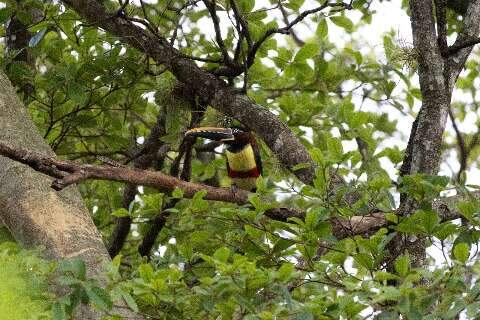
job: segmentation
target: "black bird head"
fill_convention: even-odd
[[[245,145],[251,142],[253,136],[250,132],[246,131],[241,128],[237,127],[228,128],[212,127],[199,127],[188,130],[185,134],[186,137],[199,137],[221,142],[228,145],[232,146],[236,146]]]

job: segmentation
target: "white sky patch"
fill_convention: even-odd
[[[311,143],[313,143],[313,129],[311,127],[299,126],[299,130],[300,128],[304,133],[304,138]]]
[[[157,249],[154,253],[155,256],[158,256],[163,257],[167,249],[167,246],[159,246],[158,251]]]
[[[146,98],[148,102],[153,103],[155,102],[155,93],[156,92],[152,91],[150,92],[149,92],[142,94],[142,96],[145,100]]]

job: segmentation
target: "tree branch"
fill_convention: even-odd
[[[448,56],[447,30],[447,23],[446,19],[447,7],[447,0],[435,0],[435,5],[437,25],[438,43],[442,56]]]
[[[451,46],[448,49],[448,53],[450,56],[454,55],[460,51],[461,50],[465,48],[471,47],[475,45],[480,43],[480,38],[476,38],[474,39],[466,40],[465,42],[461,43],[455,43]]]
[[[0,141],[0,154],[11,159],[27,165],[40,172],[51,175],[51,168],[55,168],[56,172],[62,172],[62,177],[60,181],[72,176],[76,177],[81,171],[82,179],[71,178],[69,179],[78,182],[87,179],[94,179],[115,181],[131,183],[133,185],[142,185],[152,187],[164,192],[170,192],[177,188],[182,189],[186,198],[191,198],[198,191],[207,191],[204,199],[209,200],[229,202],[244,205],[248,204],[248,192],[240,189],[234,192],[229,188],[217,188],[202,184],[188,182],[157,172],[146,170],[131,169],[127,167],[115,167],[78,164],[72,161],[61,160],[22,149],[11,147]],[[346,219],[334,217],[330,219],[334,236],[338,239],[359,235],[369,235],[384,227],[388,227],[389,223],[382,212],[374,212],[368,215],[356,216]],[[455,207],[458,201],[466,200],[466,196],[455,196],[439,199],[433,203],[433,208],[439,212],[442,222],[462,217]],[[295,209],[282,207],[267,210],[264,214],[271,219],[284,222],[290,222],[290,218],[294,217],[304,220],[305,212]],[[165,222],[162,220],[167,217],[163,215],[163,218],[159,216],[159,225],[163,226]],[[480,191],[472,194],[476,198],[480,198]]]
[[[310,164],[309,168],[297,169],[294,173],[300,180],[307,184],[312,182],[314,175],[314,164],[306,149],[295,135],[272,113],[268,109],[256,104],[246,96],[238,94],[233,88],[229,88],[223,80],[219,79],[207,71],[199,67],[192,61],[183,57],[181,53],[170,45],[168,41],[163,37],[158,38],[124,18],[120,16],[113,16],[107,13],[104,8],[97,0],[64,0],[63,2],[71,7],[91,23],[98,26],[119,37],[123,41],[144,52],[154,59],[157,63],[162,64],[175,75],[177,79],[193,90],[196,95],[202,98],[219,111],[237,119],[251,130],[256,132],[266,143],[284,166],[290,169],[296,165],[302,163]]]
[[[220,21],[220,20],[216,12],[216,7],[215,0],[211,1],[207,0],[203,0],[204,3],[206,7],[210,14],[214,27],[216,39],[216,41],[222,54],[223,60],[227,65],[232,65],[232,61],[229,55],[221,34]]]
[[[433,11],[433,4],[431,0],[410,0],[411,22],[414,46],[417,52],[419,68],[418,72],[423,104],[412,128],[400,173],[401,176],[420,173],[431,175],[436,175],[440,164],[442,138],[446,123],[450,103],[451,93],[448,88],[446,77],[447,75],[435,28],[435,21]],[[391,262],[405,250],[409,251],[412,257],[412,265],[422,268],[425,258],[425,239],[408,239],[407,235],[398,235],[389,245],[390,257]],[[400,206],[397,214],[404,216],[410,216],[418,207],[418,203],[413,197],[402,194]],[[393,265],[389,262],[388,269],[392,269]],[[442,30],[438,36],[442,36]]]
[[[459,156],[460,168],[457,174],[457,181],[460,180],[462,173],[466,170],[469,151],[468,151],[462,134],[458,127],[455,117],[452,111],[452,109],[450,106],[449,111],[449,116],[451,120],[452,124],[453,127],[457,137],[457,143],[459,151]]]
[[[480,25],[479,21],[480,17],[480,0],[470,0],[467,12],[464,18],[463,26],[458,35],[453,45],[449,49],[448,70],[449,68],[449,87],[452,89],[460,73],[464,67],[467,59],[473,48],[472,46],[478,43],[480,30]]]

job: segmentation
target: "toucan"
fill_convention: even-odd
[[[226,145],[227,169],[228,176],[231,178],[233,188],[237,187],[249,191],[256,192],[256,182],[258,177],[262,175],[262,165],[258,146],[252,133],[239,127],[226,128],[208,127],[200,127],[188,130],[184,136],[199,137],[221,142]]]

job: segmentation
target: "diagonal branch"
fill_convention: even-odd
[[[219,47],[222,54],[223,60],[227,65],[231,65],[232,63],[231,59],[229,55],[221,34],[220,21],[216,11],[216,5],[215,0],[212,1],[208,0],[203,0],[204,3],[206,7],[209,12],[214,26],[216,41]]]
[[[304,183],[311,183],[314,176],[314,164],[308,152],[291,130],[266,108],[256,104],[246,96],[238,94],[233,88],[229,88],[223,80],[219,79],[207,71],[199,67],[192,61],[183,57],[181,53],[170,45],[168,41],[162,37],[158,38],[121,16],[113,16],[107,13],[104,8],[97,0],[64,0],[63,2],[71,7],[91,24],[96,25],[117,36],[123,41],[144,52],[160,64],[164,64],[166,68],[176,76],[177,80],[188,86],[199,97],[205,100],[214,108],[221,112],[238,120],[261,137],[285,167],[290,169],[298,164],[305,163],[311,166],[297,170],[293,173]]]
[[[465,63],[473,48],[472,46],[478,43],[478,38],[480,31],[480,0],[471,0],[466,13],[462,27],[453,45],[449,48],[450,54],[448,61],[448,66],[450,74],[449,81],[449,87],[452,89],[460,73],[464,67]]]
[[[282,14],[285,24],[288,25],[290,24],[288,17],[288,13],[280,1],[279,4],[279,8]],[[295,43],[300,47],[304,46],[305,42],[298,37],[296,33],[292,31],[290,33]]]
[[[452,56],[459,52],[460,50],[471,47],[475,45],[480,43],[480,38],[476,38],[468,40],[467,40],[462,43],[456,43],[449,47],[448,50],[448,54]]]

